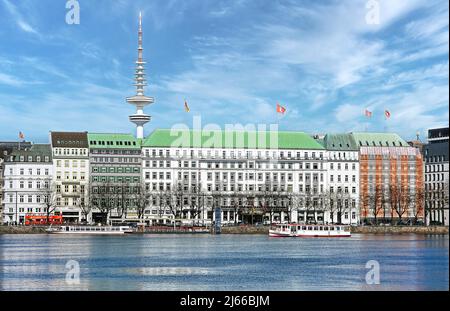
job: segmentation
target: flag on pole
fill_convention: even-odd
[[[277,114],[278,113],[284,114],[286,112],[286,108],[282,106],[277,103],[276,110]]]
[[[19,133],[19,139],[24,139],[24,135],[20,130]]]
[[[390,118],[391,114],[388,110],[385,110],[385,116],[388,120]]]
[[[372,112],[367,109],[366,108],[364,113],[366,117],[370,118],[372,116]]]
[[[184,107],[186,112],[190,112],[190,109],[188,105],[186,99],[184,102]]]

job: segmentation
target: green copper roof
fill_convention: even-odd
[[[150,134],[144,141],[142,147],[166,147],[225,148],[272,149],[324,149],[324,147],[307,134],[302,132],[290,132],[280,131],[276,132],[264,131],[260,132],[252,131],[205,130],[157,129]]]
[[[358,147],[372,146],[393,147],[409,147],[408,143],[404,140],[397,134],[393,133],[371,133],[361,132],[359,133],[352,133]]]
[[[356,151],[360,149],[359,148],[352,134],[326,134],[325,138],[323,140],[323,146],[328,150],[338,150],[347,151],[352,150]]]
[[[141,141],[130,134],[91,133],[88,133],[88,138],[89,148],[94,149],[139,149],[141,146]]]

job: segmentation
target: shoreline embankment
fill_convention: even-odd
[[[358,226],[356,227],[351,227],[351,232],[361,234],[408,234],[412,233],[417,234],[434,234],[438,235],[449,234],[449,226]],[[269,227],[265,226],[227,226],[221,228],[221,234],[268,234]],[[0,234],[45,234],[45,227],[19,226],[0,226]]]
[[[449,226],[354,226],[350,228],[352,233],[367,234],[408,234],[412,233],[419,234],[435,234],[439,235],[445,234],[449,234]],[[269,227],[263,226],[257,227],[253,226],[240,226],[236,227],[221,227],[221,234],[268,234]]]

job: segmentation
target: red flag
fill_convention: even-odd
[[[367,109],[365,109],[365,116],[369,118],[372,116],[372,112]]]
[[[278,113],[284,114],[286,112],[286,108],[282,106],[277,103],[276,110],[277,114]]]
[[[20,140],[21,139],[24,139],[24,135],[20,130],[19,135]]]
[[[385,116],[387,119],[390,118],[391,114],[388,110],[385,110]]]

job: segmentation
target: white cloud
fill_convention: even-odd
[[[2,84],[17,87],[23,85],[24,82],[8,74],[2,73],[0,73],[0,85]]]
[[[39,36],[39,32],[28,23],[27,23],[22,15],[17,9],[17,7],[8,0],[3,0],[3,2],[9,12],[15,20],[15,21],[19,28],[26,32],[31,33]]]

